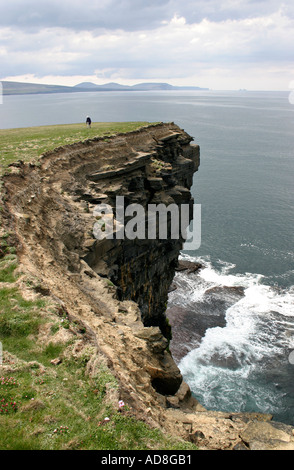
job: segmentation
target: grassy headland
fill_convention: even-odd
[[[92,123],[91,128],[87,128],[84,123],[74,124],[45,126],[11,129],[0,129],[0,176],[5,171],[10,163],[20,160],[27,162],[31,162],[37,160],[40,155],[45,152],[60,146],[71,144],[82,140],[89,139],[99,136],[108,136],[119,133],[132,131],[148,124],[147,122],[138,122],[100,123]]]
[[[70,321],[66,310],[48,296],[37,279],[21,272],[13,242],[13,236],[8,229],[4,230],[1,222],[0,233],[0,339],[3,349],[3,361],[0,367],[0,450],[50,450],[68,449],[107,450],[170,449],[174,450],[195,449],[194,445],[166,436],[135,419],[127,404],[118,406],[119,385],[102,358],[98,373],[94,374],[89,373],[92,358],[95,351],[85,338],[85,330],[79,323]],[[2,174],[6,171],[9,164],[17,160],[34,161],[44,152],[53,148],[96,136],[106,136],[136,129],[147,123],[95,123],[90,130],[81,124],[20,129],[0,130],[0,157]]]

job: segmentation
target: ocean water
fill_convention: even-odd
[[[201,164],[191,190],[196,203],[201,204],[202,220],[202,240],[200,248],[194,251],[183,250],[182,258],[202,262],[203,268],[197,273],[178,272],[173,283],[178,287],[169,294],[168,315],[173,326],[172,351],[186,380],[197,398],[208,409],[231,411],[255,411],[271,413],[276,420],[294,424],[294,289],[294,250],[293,246],[294,208],[293,178],[294,174],[294,106],[290,104],[288,92],[265,92],[168,91],[164,92],[113,92],[18,96],[5,96],[0,107],[0,128],[24,127],[39,125],[84,122],[86,115],[90,115],[93,121],[173,121],[188,132],[201,147]]]

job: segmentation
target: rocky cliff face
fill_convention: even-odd
[[[93,211],[93,204],[100,203],[110,205],[115,211],[117,196],[123,197],[124,206],[123,211],[132,204],[139,204],[145,215],[140,221],[148,231],[147,215],[150,204],[167,207],[173,204],[187,204],[192,207],[193,201],[189,190],[192,184],[193,175],[199,165],[199,146],[190,144],[193,139],[173,124],[150,127],[143,132],[133,134],[128,137],[128,155],[125,162],[120,150],[115,161],[111,158],[109,167],[87,174],[87,187],[83,186],[78,195],[78,201],[87,201],[89,209]],[[118,297],[122,300],[134,300],[139,306],[144,326],[158,326],[167,338],[170,334],[165,314],[168,290],[174,276],[175,269],[182,244],[182,238],[172,239],[168,236],[172,221],[167,217],[167,239],[157,239],[149,240],[147,232],[143,238],[130,239],[125,235],[123,240],[107,239],[93,243],[90,239],[87,254],[83,257],[96,273],[109,279],[117,286]],[[125,224],[130,219],[126,217]]]
[[[116,197],[122,197],[126,207],[136,203],[145,211],[149,204],[193,204],[190,191],[193,175],[199,164],[199,147],[191,144],[192,138],[174,123],[149,126],[138,131],[105,139],[99,138],[60,148],[43,156],[38,166],[16,164],[12,173],[5,178],[5,194],[8,223],[13,226],[19,242],[23,263],[40,276],[51,292],[76,311],[82,292],[84,297],[81,307],[74,315],[83,318],[89,309],[93,315],[106,317],[116,321],[113,311],[113,299],[109,300],[109,290],[114,298],[120,322],[129,322],[129,309],[120,304],[124,301],[135,301],[135,321],[136,338],[148,343],[156,358],[148,360],[148,381],[153,389],[165,395],[175,394],[182,383],[181,374],[167,349],[170,332],[165,315],[168,291],[174,274],[182,239],[132,240],[127,237],[97,240],[93,233],[93,227],[98,222],[94,209],[107,205],[114,213],[114,223],[117,218]],[[139,360],[145,362],[149,354]],[[104,341],[99,335],[99,345]],[[73,287],[77,290],[73,297]]]
[[[259,420],[267,422],[270,417],[207,412],[193,397],[168,349],[169,329],[165,315],[168,290],[174,274],[183,240],[170,238],[157,240],[120,238],[94,238],[93,227],[102,220],[95,216],[94,208],[106,206],[113,211],[114,220],[118,220],[116,197],[124,197],[125,206],[138,203],[145,210],[149,204],[193,204],[190,191],[193,175],[199,165],[199,146],[191,144],[192,138],[173,123],[150,126],[134,132],[105,139],[99,138],[60,148],[41,156],[38,166],[16,163],[10,175],[4,177],[3,197],[5,205],[4,220],[9,230],[15,233],[22,270],[37,278],[45,292],[61,304],[68,317],[83,324],[89,341],[96,347],[97,354],[90,362],[93,368],[102,354],[118,379],[121,397],[139,418],[151,425],[195,442],[202,448],[212,449],[242,447],[249,448],[250,444],[240,436],[250,423]],[[293,446],[293,438],[287,435],[287,446]],[[107,225],[104,218],[101,230]]]

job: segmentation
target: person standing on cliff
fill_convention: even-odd
[[[88,116],[87,115],[86,121],[87,127],[90,128],[91,128],[91,118]]]

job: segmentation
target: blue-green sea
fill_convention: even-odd
[[[173,121],[190,134],[201,149],[201,163],[191,190],[196,203],[201,204],[202,222],[201,248],[194,251],[183,251],[182,258],[200,261],[204,268],[197,274],[177,273],[175,280],[177,288],[169,294],[169,310],[177,312],[173,320],[174,328],[181,328],[180,316],[193,333],[185,345],[185,354],[178,358],[179,367],[197,399],[207,408],[228,411],[255,411],[271,413],[276,420],[294,424],[294,366],[291,356],[294,346],[294,251],[293,240],[294,218],[294,106],[289,103],[289,92],[211,91],[168,91],[164,92],[110,92],[14,96],[5,96],[0,107],[0,129],[53,124],[84,122],[87,114],[95,121]],[[231,297],[235,287],[242,288],[242,295]],[[182,347],[180,341],[171,343],[174,351]],[[212,299],[210,292],[218,293]]]

